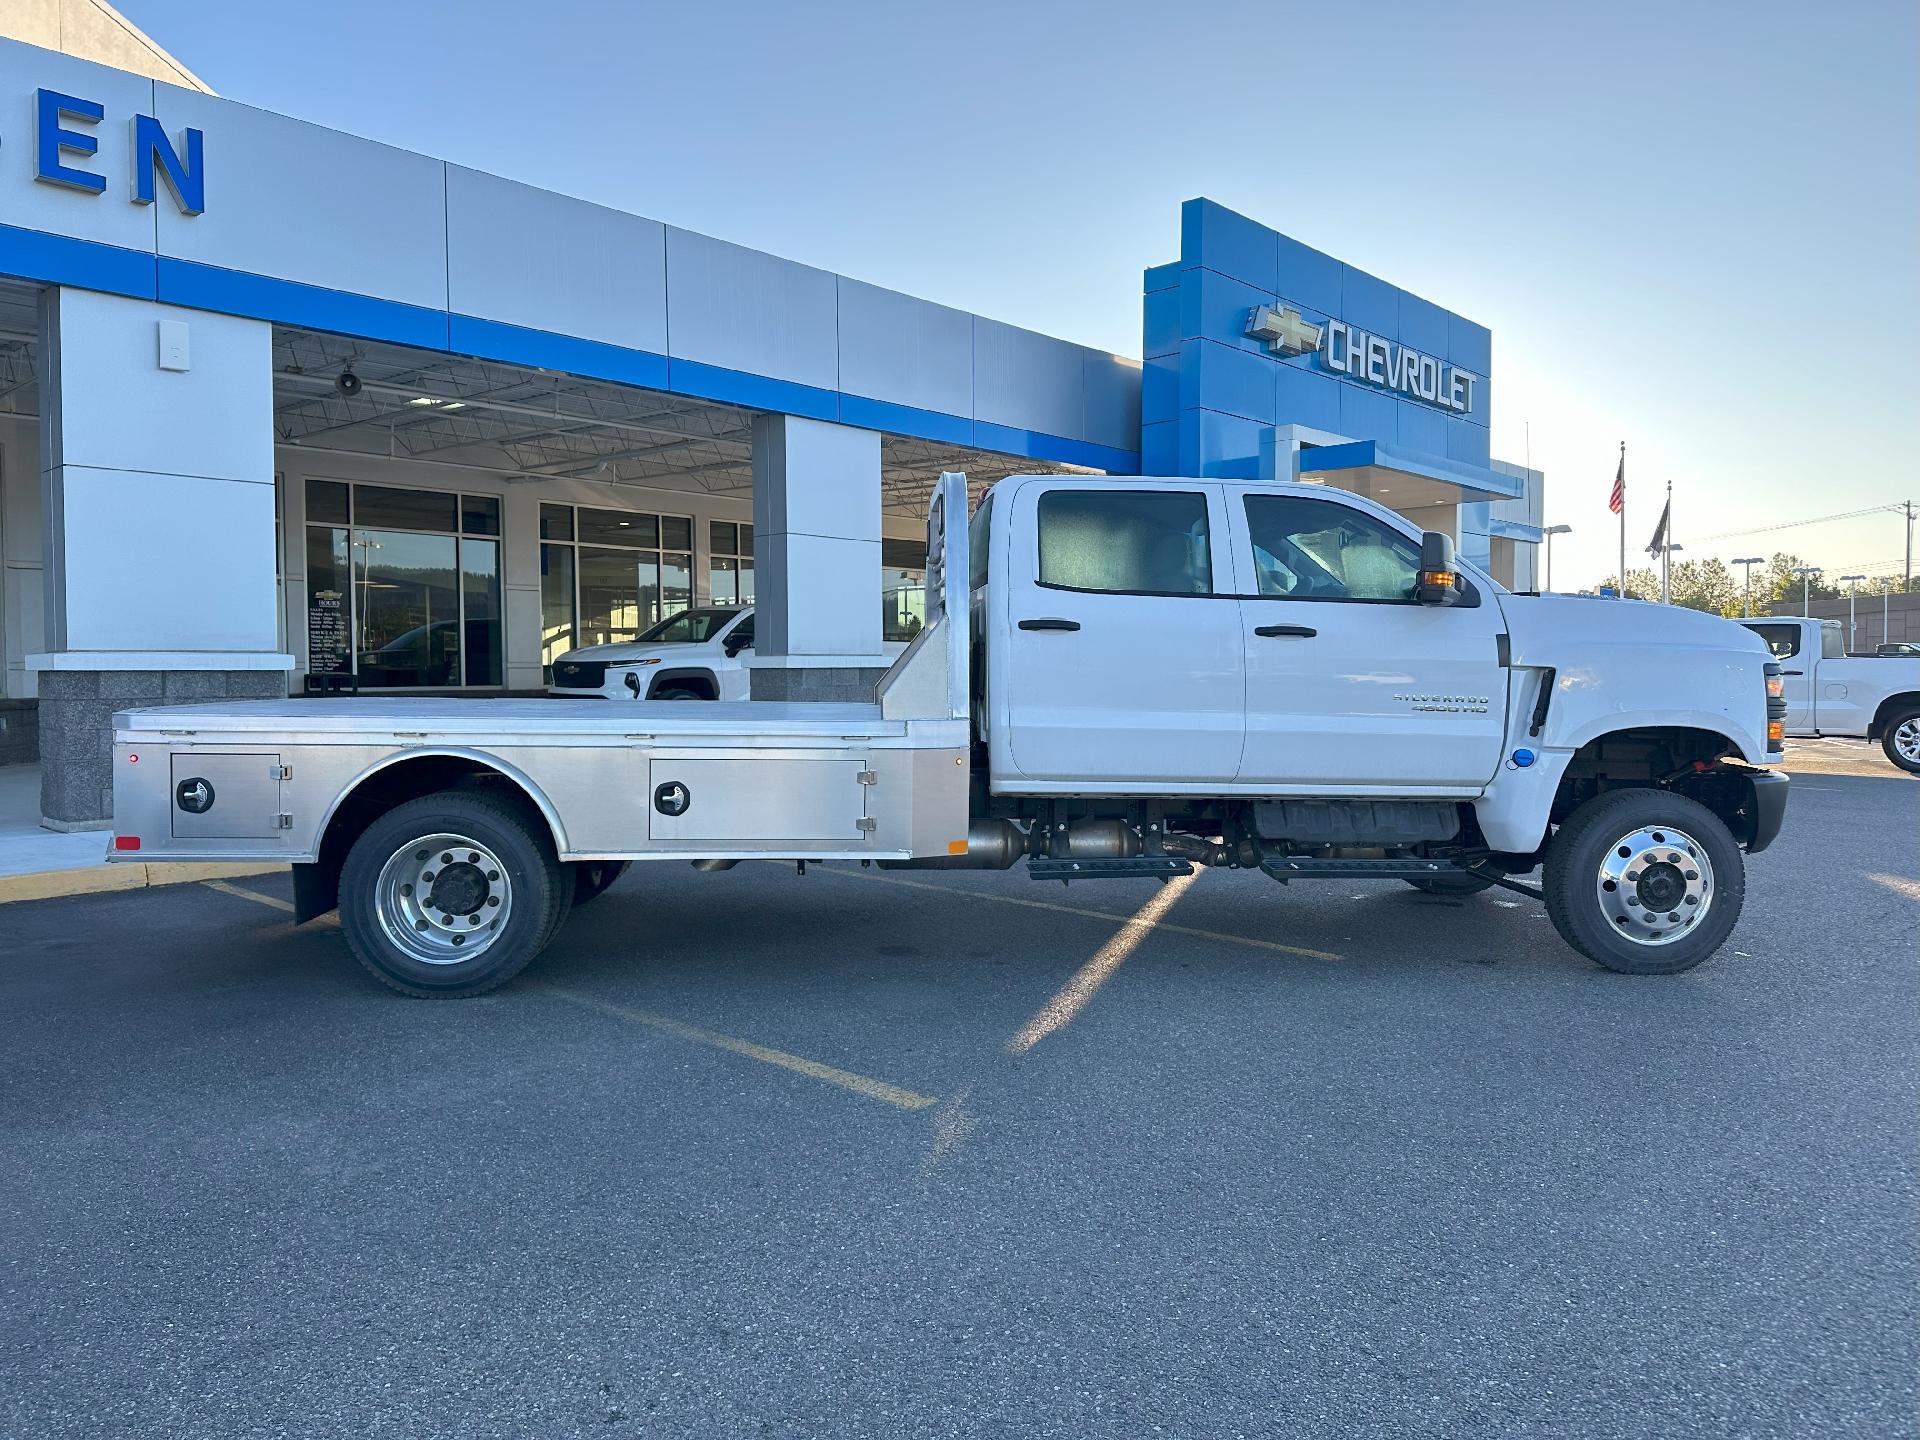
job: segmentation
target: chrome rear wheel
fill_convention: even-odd
[[[383,867],[375,888],[376,917],[384,935],[394,947],[421,964],[454,965],[483,953],[494,943],[511,915],[514,889],[505,864],[489,847],[466,835],[439,833],[419,838],[395,850]]]

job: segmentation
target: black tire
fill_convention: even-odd
[[[676,685],[669,685],[656,692],[651,698],[658,700],[679,701],[701,701],[710,698],[700,692],[686,686]]]
[[[1911,759],[1902,753],[1899,743],[1902,726],[1912,726],[1920,732],[1920,709],[1906,711],[1889,717],[1884,728],[1881,740],[1883,750],[1890,762],[1898,768],[1910,774],[1920,774],[1920,751]]]
[[[1449,897],[1460,897],[1478,893],[1492,887],[1495,882],[1482,876],[1463,873],[1408,879],[1406,883],[1425,894]]]
[[[1725,823],[1703,805],[1684,796],[1652,788],[1630,788],[1607,793],[1583,804],[1557,829],[1546,850],[1543,884],[1548,916],[1569,946],[1609,969],[1628,974],[1673,974],[1693,968],[1718,950],[1737,923],[1744,901],[1744,855]],[[1604,882],[1603,869],[1626,850],[1644,866],[1612,882]],[[1689,837],[1710,864],[1699,868],[1676,837]],[[1629,885],[1626,877],[1645,874],[1643,884]],[[1661,926],[1658,936],[1631,938]],[[1651,889],[1657,877],[1673,888]],[[1692,904],[1702,907],[1695,919]]]
[[[575,909],[598,897],[614,884],[630,867],[631,861],[587,861],[570,864],[576,882],[572,904]]]
[[[557,860],[544,825],[511,802],[465,789],[436,793],[404,804],[376,820],[353,844],[341,872],[339,915],[350,949],[369,973],[399,992],[421,998],[463,998],[487,992],[511,979],[542,950],[571,907],[573,881]],[[416,946],[439,951],[438,959],[423,959],[389,934],[389,925],[397,933],[424,932]],[[412,898],[430,875],[439,881],[418,900]],[[503,917],[488,925],[483,918],[504,901]],[[433,913],[442,911],[452,928],[432,923]],[[482,941],[477,952],[464,951],[468,938]],[[414,865],[427,867],[408,885]],[[415,908],[428,912],[428,919],[412,918]],[[442,844],[445,860],[430,854]]]

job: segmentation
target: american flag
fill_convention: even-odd
[[[1622,453],[1609,500],[1609,508],[1612,513],[1618,514],[1622,512],[1624,501],[1624,453]]]

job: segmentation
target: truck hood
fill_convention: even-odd
[[[1510,639],[1510,663],[1517,669],[1554,670],[1554,691],[1544,744],[1573,749],[1603,734],[1626,729],[1678,726],[1708,730],[1730,739],[1747,760],[1761,764],[1766,754],[1764,665],[1770,657],[1763,641],[1753,631],[1717,616],[1666,605],[1601,597],[1501,594],[1499,599]]]
[[[628,664],[647,659],[666,661],[688,659],[718,650],[718,646],[685,642],[644,644],[628,642],[596,645],[579,648],[558,657],[558,662],[581,662],[613,665]]]
[[[1765,641],[1743,625],[1704,612],[1650,602],[1590,596],[1504,594],[1499,597],[1510,637],[1513,664],[1523,666],[1556,666],[1552,648],[1570,642],[1620,648],[1733,650],[1767,655]]]

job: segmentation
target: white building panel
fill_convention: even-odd
[[[1126,450],[1137,450],[1140,440],[1141,362],[1089,349],[1083,352],[1083,421],[1073,435],[1098,444]]]
[[[271,326],[258,321],[66,288],[59,293],[60,460],[63,465],[167,473],[271,484],[273,475]],[[160,326],[184,324],[188,337],[188,368],[181,372],[161,366]]]
[[[969,314],[841,276],[838,281],[839,389],[851,394],[968,418],[973,416],[972,318]]]
[[[66,544],[63,580],[66,651],[202,651],[273,652],[276,648],[273,486],[67,465],[62,472]]]
[[[662,354],[667,348],[665,227],[660,223],[451,164],[447,168],[447,244],[450,309],[459,314]]]
[[[1084,390],[1083,347],[981,317],[974,318],[975,419],[1058,436],[1078,437],[1081,432]]]
[[[183,216],[164,193],[151,209],[158,217],[161,255],[436,309],[446,307],[445,165],[441,161],[193,91],[158,83],[154,111],[172,136],[188,125],[205,132],[206,210],[200,217]]]
[[[836,277],[831,273],[670,226],[666,229],[669,353],[674,357],[825,389],[837,388]]]
[[[154,82],[136,75],[19,44],[0,44],[0,165],[4,166],[6,201],[0,223],[151,253],[154,247],[153,208],[133,203],[133,116],[154,111]],[[99,193],[36,180],[37,91],[43,88],[102,105],[105,116],[93,125],[68,117],[62,126],[94,138],[99,149],[91,156],[63,150],[59,163],[103,177],[105,185]],[[169,124],[169,134],[178,144],[178,132]]]

